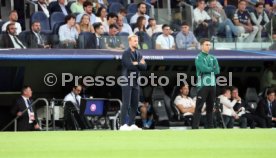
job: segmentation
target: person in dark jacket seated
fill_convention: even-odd
[[[276,108],[275,93],[274,89],[269,89],[267,92],[267,97],[261,100],[258,104],[255,112],[256,116],[262,120],[260,126],[263,128],[271,128],[272,126],[272,121],[276,121]]]
[[[65,0],[57,0],[56,2],[52,2],[52,4],[50,4],[51,6],[49,9],[51,15],[53,12],[61,12],[66,16],[70,14],[71,14],[71,10],[65,5]]]
[[[27,35],[26,40],[27,38],[26,44],[28,48],[50,48],[49,42],[48,42],[47,38],[40,33],[41,29],[41,25],[40,22],[36,21],[32,23],[31,30]]]
[[[16,29],[17,29],[15,25],[15,23],[9,23],[7,26],[6,30],[8,30],[3,34],[2,35],[0,42],[0,48],[10,48],[21,49],[25,49],[26,47],[24,45],[19,39],[16,34]]]
[[[16,102],[15,106],[12,109],[12,114],[17,115],[15,116],[20,116],[17,121],[17,130],[20,131],[28,131],[39,130],[40,128],[40,127],[36,120],[36,116],[34,112],[34,108],[36,107],[31,106],[31,102],[30,98],[32,97],[32,90],[30,86],[25,86],[22,88],[21,95]],[[24,109],[25,110],[28,109],[27,112],[23,113]]]

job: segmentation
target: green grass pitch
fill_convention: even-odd
[[[69,131],[47,132],[6,132],[0,133],[0,158],[76,158],[110,158],[114,157],[121,158],[141,158],[145,157],[152,158],[176,158],[180,157],[187,158],[270,158],[276,158],[276,130],[270,129],[259,129],[251,130],[233,129],[229,130],[217,129],[212,130],[185,130],[181,131],[165,130],[141,131],[127,131],[123,132],[117,131]]]

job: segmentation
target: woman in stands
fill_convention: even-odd
[[[134,33],[139,32],[146,32],[146,30],[145,26],[147,22],[145,17],[143,16],[139,16],[141,17],[138,17],[136,24],[136,26],[134,30]]]
[[[81,19],[80,23],[75,25],[77,26],[76,27],[79,34],[82,32],[89,32],[94,33],[94,29],[92,25],[90,23],[90,19],[89,15],[85,14],[84,14]]]
[[[101,22],[103,25],[107,23],[107,18],[106,20],[107,13],[107,9],[105,7],[101,7],[97,10],[96,17],[96,22]]]

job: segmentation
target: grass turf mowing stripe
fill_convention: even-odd
[[[211,158],[215,157],[226,158],[231,158],[235,157],[239,158],[274,158],[276,154],[276,130],[268,129],[261,129],[249,130],[235,129],[229,130],[216,129],[212,130],[190,130],[178,131],[164,130],[160,131],[156,130],[152,131],[131,131],[127,132],[113,131],[101,131],[47,132],[34,132],[0,133],[0,158],[11,158],[18,157],[22,158],[29,157],[62,158],[81,157],[85,158],[94,157],[98,158],[115,157],[121,158],[128,157],[156,157],[160,158],[177,157]]]

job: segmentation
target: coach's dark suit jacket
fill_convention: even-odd
[[[62,10],[58,2],[56,1],[57,2],[52,2],[52,5],[50,2],[51,6],[49,6],[49,11],[51,15],[53,12],[62,12]],[[71,11],[66,5],[65,8],[68,14],[71,14]]]
[[[268,116],[269,111],[268,107],[268,103],[267,99],[264,99],[259,102],[255,112],[255,114],[262,118],[265,118],[265,120]],[[276,101],[272,102],[272,110],[271,108],[272,116],[275,117],[276,117]]]
[[[34,126],[37,122],[38,121],[33,121],[33,123],[29,123],[29,117],[28,112],[25,112],[22,116],[18,118],[17,125],[17,130],[20,131],[29,131],[34,130]],[[24,100],[22,96],[20,96],[16,102],[13,108],[12,109],[12,113],[15,117],[17,113],[18,112],[23,112],[27,107]],[[33,108],[34,110],[34,107]]]
[[[1,35],[0,47],[3,48],[14,48],[14,46],[10,37],[8,34],[8,32],[7,34],[6,32]]]
[[[142,58],[142,54],[138,53],[140,52],[136,50],[136,52],[135,53],[131,52],[131,49],[129,48],[127,48],[124,52],[122,56],[122,76],[128,77],[129,75],[130,77],[130,73],[135,72],[136,74],[137,79],[141,73],[139,72],[147,69],[147,65],[145,64],[140,64],[140,62],[143,57]],[[133,62],[138,62],[139,64],[137,65],[133,65],[132,61]]]

